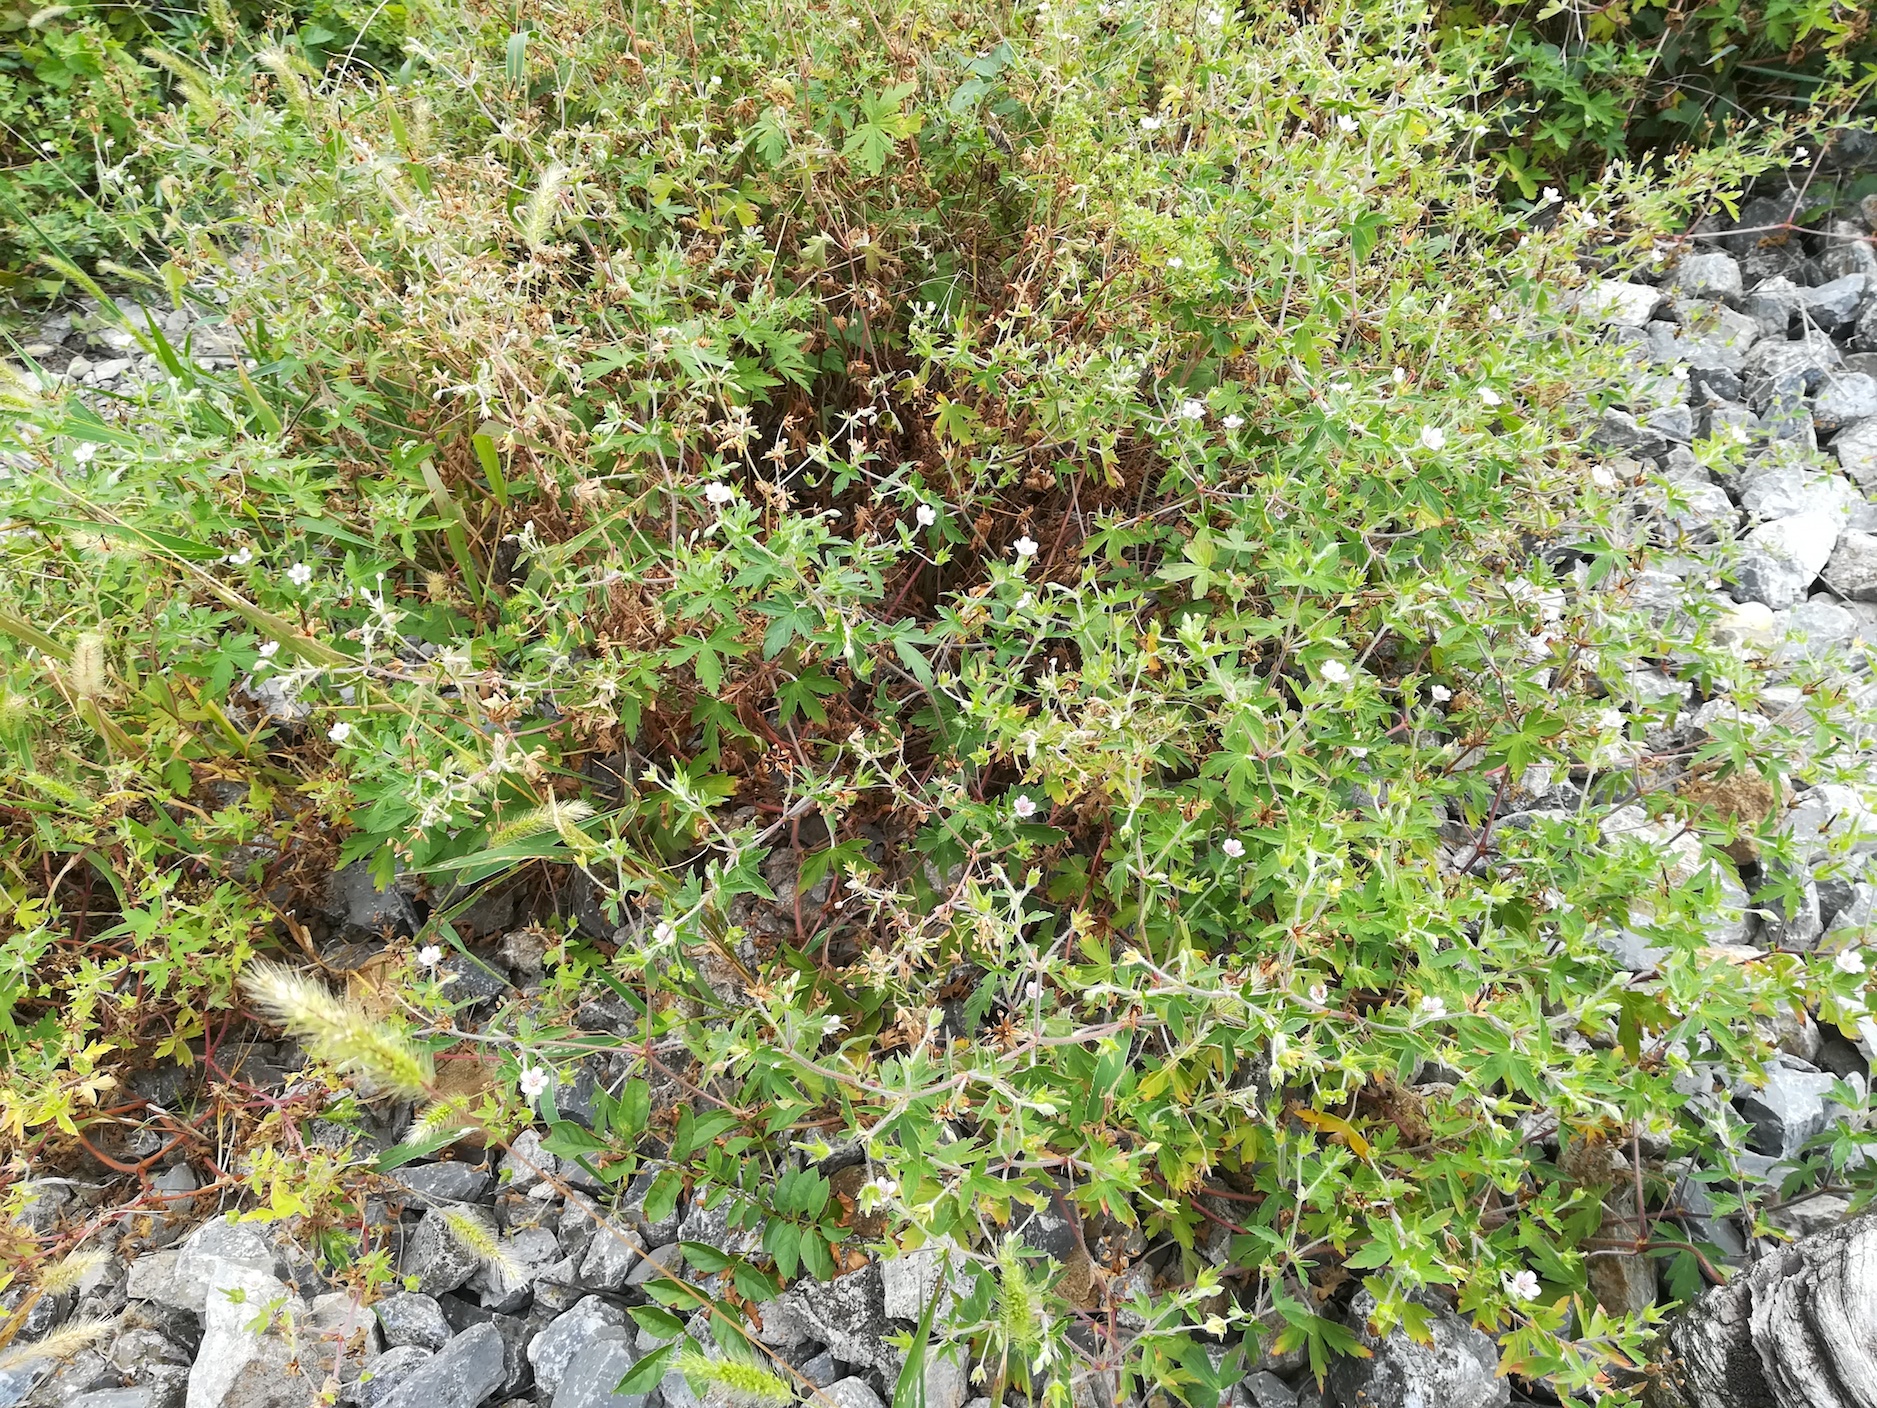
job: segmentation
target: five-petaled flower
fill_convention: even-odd
[[[1499,407],[1503,402],[1503,397],[1491,387],[1480,387],[1477,393],[1478,397],[1483,404],[1489,407]]]
[[[75,462],[82,464],[89,462],[95,455],[98,447],[94,442],[81,442],[73,448],[72,456]]]
[[[1345,113],[1337,116],[1337,125],[1344,133],[1352,133],[1358,130],[1359,123],[1352,115]]]
[[[547,1089],[550,1083],[550,1075],[546,1068],[535,1066],[528,1066],[523,1069],[520,1075],[518,1084],[523,1097],[530,1102],[537,1100]]]
[[[918,524],[923,527],[931,527],[936,524],[938,516],[937,510],[933,506],[926,504],[920,504],[915,511],[915,517]]]
[[[1431,451],[1437,451],[1443,448],[1446,442],[1445,433],[1437,427],[1431,426],[1424,426],[1420,432],[1419,439],[1422,446]]]
[[[244,545],[235,552],[226,556],[224,560],[228,564],[238,566],[245,566],[253,560],[253,552],[248,546]]]
[[[299,562],[290,567],[286,574],[290,583],[301,588],[310,584],[313,573],[312,568],[304,562]]]
[[[1158,116],[1149,115],[1141,117],[1139,125],[1142,130],[1150,132],[1159,130],[1163,124],[1163,119]]]
[[[1020,536],[1012,546],[1018,558],[1023,559],[1034,557],[1039,549],[1038,543],[1027,535]]]
[[[1420,1011],[1425,1015],[1432,1017],[1444,1016],[1447,1010],[1444,1000],[1437,996],[1428,995],[1422,998],[1418,1005]]]
[[[1439,684],[1431,685],[1430,692],[1431,698],[1438,703],[1444,703],[1450,701],[1452,697],[1452,693],[1450,689]]]
[[[728,503],[736,497],[736,490],[730,485],[721,482],[713,481],[705,486],[705,496],[708,502],[714,505],[720,506]]]
[[[440,946],[432,944],[421,947],[416,956],[416,961],[419,966],[426,968],[434,968],[442,961],[443,952]]]
[[[1206,413],[1206,407],[1202,401],[1195,399],[1185,399],[1180,405],[1178,411],[1180,418],[1189,421],[1197,421],[1203,419]]]
[[[1245,853],[1245,847],[1242,841],[1234,837],[1224,841],[1221,846],[1222,852],[1228,857],[1234,859],[1241,858]]]
[[[260,644],[258,648],[258,654],[264,660],[273,658],[279,649],[279,641],[269,640]]]
[[[1616,488],[1617,478],[1611,470],[1603,466],[1595,466],[1590,472],[1591,482],[1598,488],[1607,490]]]
[[[1037,809],[1037,803],[1027,795],[1019,795],[1014,801],[1013,810],[1019,818],[1026,819],[1035,816]]]
[[[1528,1269],[1504,1277],[1505,1290],[1512,1298],[1523,1301],[1532,1301],[1537,1299],[1541,1291],[1539,1280],[1534,1272]]]
[[[343,744],[352,731],[352,726],[344,720],[334,721],[327,733],[328,738],[335,744]]]
[[[1221,422],[1226,430],[1235,430],[1243,427],[1245,421],[1243,417],[1235,413],[1226,415]]]
[[[1333,684],[1344,684],[1350,680],[1350,669],[1343,661],[1333,659],[1323,662],[1319,667],[1319,674],[1322,679]]]
[[[1866,972],[1866,961],[1861,951],[1857,949],[1845,949],[1836,954],[1833,965],[1841,972],[1849,974],[1860,974]]]

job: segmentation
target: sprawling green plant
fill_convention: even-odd
[[[686,1245],[692,1270],[719,1279],[713,1337],[790,1278],[832,1275],[871,1240],[954,1248],[963,1268],[951,1324],[1015,1392],[1066,1402],[1072,1315],[1131,1305],[1108,1370],[1206,1406],[1231,1379],[1206,1342],[1262,1333],[1322,1364],[1353,1341],[1325,1303],[1353,1276],[1413,1327],[1430,1284],[1505,1337],[1509,1369],[1572,1389],[1628,1384],[1649,1327],[1589,1299],[1596,1255],[1664,1253],[1681,1293],[1699,1284],[1701,1248],[1599,1240],[1614,1148],[1707,1149],[1735,1132],[1680,1079],[1698,1057],[1755,1069],[1772,1016],[1808,997],[1854,1012],[1861,978],[1796,956],[1715,948],[1729,826],[1666,785],[1689,760],[1661,742],[1676,694],[1639,688],[1636,669],[1660,661],[1705,698],[1754,698],[1750,661],[1623,595],[1646,553],[1633,526],[1609,522],[1574,450],[1586,389],[1620,370],[1563,308],[1586,237],[1611,258],[1739,167],[1726,149],[1654,186],[1620,172],[1543,235],[1496,202],[1477,83],[1429,62],[1430,20],[1414,6],[1335,5],[1305,19],[1146,3],[897,8],[775,0],[641,12],[575,4],[528,20],[469,4],[435,15],[392,80],[328,79],[282,50],[212,61],[143,141],[171,176],[168,287],[219,293],[250,354],[241,369],[207,373],[133,316],[169,372],[123,420],[17,388],[0,548],[7,1073],[0,1099],[16,1132],[87,1117],[79,1081],[153,1032],[193,1035],[263,938],[312,943],[296,912],[334,864],[360,863],[429,902],[405,1006],[445,1047],[466,1017],[427,973],[482,886],[568,896],[536,992],[503,1004],[461,1054],[499,1058],[502,1101],[435,1088],[412,1147],[540,1114],[553,1151],[611,1182],[645,1173],[654,1220],[688,1188],[762,1237],[746,1256]],[[1719,776],[1817,770],[1835,742],[1809,714],[1743,744],[1718,723],[1692,762]],[[1081,1251],[1060,1277],[986,1234],[1044,1209],[1073,1212]],[[630,1054],[634,1078],[565,1118],[573,1061],[605,1048]],[[1160,1291],[1119,1280],[1131,1230],[1180,1250]],[[571,1013],[599,985],[640,1028],[632,1040],[574,1033]],[[840,1197],[801,1159],[851,1143],[869,1167]],[[634,1375],[736,1376],[678,1344]],[[1638,973],[1612,955],[1614,929],[1639,930],[1667,956]],[[191,953],[178,914],[220,926]]]
[[[1799,0],[1712,0],[1685,6],[1653,0],[1599,6],[1550,0],[1545,3],[1483,4],[1466,0],[1443,7],[1444,49],[1449,62],[1497,64],[1503,81],[1493,107],[1505,177],[1531,200],[1545,183],[1578,181],[1610,160],[1652,152],[1667,158],[1687,148],[1704,146],[1721,133],[1773,120],[1793,125],[1800,160],[1807,156],[1798,138],[1816,143],[1818,128],[1877,111],[1877,38],[1866,7]],[[1852,200],[1874,188],[1867,179],[1849,194]]]

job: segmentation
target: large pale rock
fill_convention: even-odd
[[[1832,442],[1831,447],[1845,473],[1868,492],[1877,487],[1877,416],[1849,424],[1841,429]]]
[[[1797,796],[1780,822],[1780,829],[1792,835],[1799,859],[1810,866],[1836,852],[1861,855],[1877,852],[1877,820],[1856,790],[1840,784],[1820,784]]]
[[[1877,379],[1865,373],[1842,371],[1827,376],[1813,403],[1813,418],[1819,432],[1828,434],[1877,415]]]
[[[630,1343],[623,1338],[596,1341],[586,1345],[568,1367],[552,1400],[552,1408],[645,1408],[647,1394],[616,1394],[614,1389],[639,1359]]]
[[[1728,254],[1717,252],[1687,255],[1676,265],[1671,281],[1674,292],[1689,297],[1707,299],[1735,299],[1742,295],[1744,288],[1741,270],[1737,261]]]
[[[174,1281],[167,1289],[167,1302],[202,1315],[211,1287],[225,1278],[228,1267],[243,1267],[279,1280],[286,1266],[261,1223],[232,1223],[218,1219],[204,1224],[183,1243],[174,1264]],[[166,1299],[160,1294],[151,1298]]]
[[[559,1389],[568,1368],[579,1354],[604,1331],[621,1329],[626,1318],[623,1310],[596,1297],[589,1296],[553,1320],[528,1346],[527,1356],[533,1367],[537,1384],[544,1393],[552,1395]]]
[[[883,1337],[892,1329],[885,1318],[883,1278],[877,1262],[824,1283],[807,1279],[796,1282],[783,1297],[792,1311],[800,1315],[838,1360],[873,1368],[890,1377],[898,1374],[901,1355]]]
[[[1788,608],[1802,599],[1829,559],[1842,527],[1840,520],[1826,513],[1804,513],[1760,524],[1747,535],[1737,572],[1741,599],[1760,602],[1775,610]]]
[[[1764,1086],[1741,1095],[1735,1102],[1736,1107],[1753,1128],[1747,1143],[1757,1152],[1777,1159],[1792,1159],[1807,1141],[1823,1131],[1837,1108],[1827,1098],[1838,1078],[1782,1056],[1778,1063],[1768,1068]]]
[[[1854,601],[1877,602],[1877,536],[1861,532],[1847,530],[1841,535],[1822,573],[1823,580],[1838,594]]]
[[[1596,280],[1584,291],[1580,306],[1589,314],[1607,325],[1641,328],[1648,323],[1655,309],[1663,300],[1662,292],[1650,286],[1611,280]]]
[[[408,1376],[380,1401],[379,1408],[477,1408],[500,1387],[506,1374],[503,1338],[493,1325],[479,1323],[463,1331]]]
[[[276,1276],[232,1261],[212,1257],[207,1268],[203,1338],[188,1379],[185,1408],[310,1408],[321,1387],[295,1368],[296,1346],[285,1331],[290,1321],[305,1318],[307,1308]]]
[[[1374,1334],[1367,1323],[1377,1307],[1373,1296],[1365,1290],[1358,1293],[1350,1310],[1350,1324],[1371,1357],[1338,1359],[1332,1367],[1325,1388],[1325,1402],[1335,1408],[1506,1408],[1510,1400],[1510,1383],[1497,1374],[1498,1355],[1493,1340],[1445,1308],[1434,1311],[1430,1326],[1432,1343],[1421,1345],[1398,1326],[1384,1337]]]

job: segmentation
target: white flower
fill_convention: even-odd
[[[1568,911],[1572,907],[1566,899],[1563,893],[1555,888],[1548,888],[1543,893],[1541,897],[1547,908],[1562,911]]]
[[[1207,24],[1215,28],[1223,26],[1226,18],[1224,12],[1217,8],[1207,9],[1204,17]]]
[[[75,462],[81,464],[89,462],[97,453],[97,444],[89,442],[82,442],[73,447],[72,456]]]
[[[1391,372],[1393,382],[1398,385],[1405,383],[1407,376],[1407,372],[1405,368],[1397,366]]]
[[[920,504],[915,512],[915,518],[919,525],[928,528],[936,524],[938,516],[937,510],[930,505]]]
[[[1033,1003],[1039,999],[1041,995],[1040,984],[1033,980],[1026,984],[1023,993],[1025,1000]]]
[[[334,721],[326,736],[335,744],[343,744],[352,731],[352,726],[344,720]]]
[[[313,575],[311,566],[301,561],[289,568],[287,574],[288,579],[294,586],[303,587],[309,585]]]
[[[1798,160],[1806,160],[1810,155],[1808,147],[1802,145],[1794,148],[1794,157]]]
[[[1590,478],[1593,485],[1601,489],[1607,490],[1614,489],[1617,483],[1616,477],[1611,470],[1603,466],[1595,466],[1590,473]]]
[[[1307,994],[1308,1001],[1314,1006],[1321,1007],[1327,1005],[1328,992],[1327,987],[1320,982],[1309,987]]]
[[[1037,804],[1027,795],[1019,795],[1012,806],[1015,813],[1020,819],[1027,819],[1034,816],[1037,810]]]
[[[279,641],[269,640],[259,644],[258,653],[262,659],[270,659],[275,656],[279,649]]]
[[[1228,414],[1223,418],[1221,424],[1228,430],[1235,430],[1243,427],[1245,423],[1243,416],[1235,414]]]
[[[675,937],[676,932],[672,925],[667,922],[661,921],[654,926],[653,933],[654,942],[661,944],[670,943]]]
[[[866,1201],[877,1202],[892,1198],[899,1192],[899,1186],[895,1180],[880,1174],[862,1185],[861,1191]]]
[[[1607,730],[1621,730],[1626,727],[1625,717],[1620,710],[1613,708],[1606,708],[1600,712],[1598,720],[1600,728]]]
[[[1151,132],[1159,130],[1163,125],[1163,119],[1158,116],[1149,115],[1141,117],[1139,124],[1141,130]]]
[[[1172,256],[1167,259],[1167,268],[1177,270],[1184,267],[1184,262],[1182,258],[1178,256]]]
[[[1437,427],[1426,426],[1420,431],[1419,440],[1421,445],[1431,451],[1437,451],[1443,448],[1446,442],[1445,433]]]
[[[523,1097],[530,1102],[537,1100],[547,1089],[550,1083],[550,1075],[544,1067],[529,1066],[524,1068],[520,1075],[518,1084]]]
[[[1242,857],[1245,853],[1245,847],[1242,841],[1234,837],[1224,841],[1221,846],[1221,850],[1227,857],[1235,859]]]
[[[1548,186],[1543,188],[1540,205],[1548,205],[1556,202],[1561,198],[1556,188]]]
[[[1542,1291],[1536,1273],[1530,1270],[1522,1270],[1504,1278],[1504,1286],[1507,1294],[1516,1300],[1529,1301],[1536,1300]]]
[[[425,945],[417,952],[416,961],[419,966],[426,968],[434,968],[442,961],[443,952],[439,945]]]
[[[732,486],[719,482],[711,482],[705,486],[705,496],[708,502],[713,505],[720,506],[728,503],[736,497],[736,491]]]
[[[1013,544],[1013,548],[1019,559],[1027,559],[1035,556],[1039,549],[1038,543],[1027,535],[1022,536]]]
[[[1344,133],[1353,133],[1357,131],[1359,124],[1353,116],[1345,113],[1337,116],[1337,125]]]
[[[1323,662],[1319,667],[1319,674],[1322,679],[1332,684],[1344,684],[1350,680],[1350,669],[1343,661],[1333,659]]]
[[[1848,974],[1860,974],[1866,971],[1866,962],[1860,950],[1854,949],[1844,949],[1834,956],[1834,965],[1838,971]]]
[[[1444,703],[1450,701],[1453,695],[1449,688],[1435,683],[1430,688],[1431,698],[1438,703]]]
[[[1490,387],[1480,387],[1477,392],[1478,397],[1483,404],[1489,407],[1499,407],[1503,402],[1503,397]]]
[[[1196,399],[1186,399],[1179,405],[1178,412],[1180,418],[1189,421],[1197,421],[1203,419],[1206,413],[1206,408],[1203,402]]]
[[[245,566],[253,560],[253,554],[250,548],[244,545],[235,552],[226,556],[224,560],[228,564],[238,566]]]
[[[1420,1012],[1431,1017],[1445,1016],[1447,1010],[1444,1001],[1436,996],[1423,996],[1418,1005]]]

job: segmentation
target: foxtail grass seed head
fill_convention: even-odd
[[[430,1053],[392,1023],[369,1014],[352,1000],[336,995],[322,983],[281,964],[264,962],[251,965],[240,981],[251,1003],[304,1045],[308,1053],[352,1078],[366,1094],[385,1093],[413,1099],[425,1096],[435,1077]]]
[[[93,1249],[74,1252],[44,1271],[38,1278],[37,1289],[45,1295],[56,1296],[75,1289],[88,1273],[104,1264],[108,1258],[103,1252]]]
[[[73,691],[82,698],[93,699],[99,698],[107,692],[108,682],[105,642],[101,634],[87,631],[78,637],[72,648],[70,679]]]
[[[452,1237],[486,1267],[512,1283],[526,1280],[526,1271],[495,1229],[474,1213],[463,1210],[453,1210],[443,1213],[443,1220]]]
[[[538,251],[548,245],[559,224],[560,201],[567,184],[569,172],[566,166],[554,162],[542,172],[541,181],[524,206],[520,218],[520,230],[523,238],[531,250]]]
[[[732,1358],[715,1359],[694,1348],[688,1348],[677,1357],[677,1369],[695,1384],[709,1384],[722,1391],[722,1396],[741,1408],[757,1408],[761,1405],[787,1405],[793,1401],[793,1394],[788,1384],[776,1374],[757,1365]]]
[[[574,849],[583,849],[591,844],[590,838],[578,831],[578,823],[591,818],[596,812],[594,806],[582,799],[561,800],[551,797],[545,804],[520,815],[498,827],[490,838],[491,848],[498,848],[551,831],[555,832]]]
[[[453,1131],[467,1131],[476,1127],[476,1121],[461,1107],[450,1100],[433,1100],[418,1108],[404,1136],[405,1142],[420,1142]]]
[[[0,1356],[0,1371],[40,1360],[67,1360],[98,1342],[108,1333],[111,1327],[108,1322],[89,1317],[71,1321],[49,1333],[38,1341],[14,1347]]]

